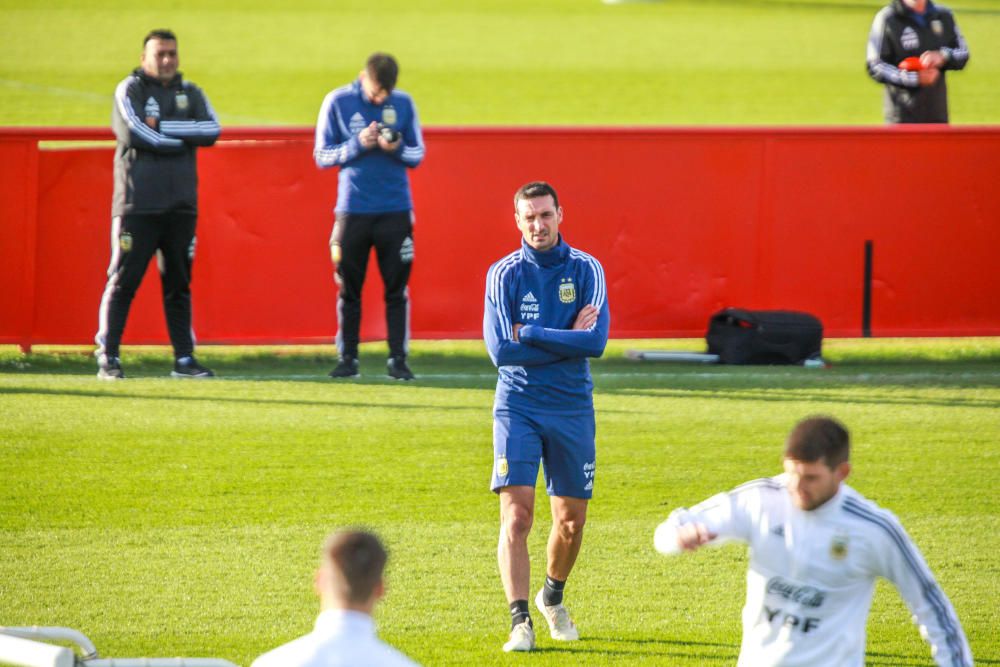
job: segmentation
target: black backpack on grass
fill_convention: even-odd
[[[822,324],[815,316],[802,312],[774,310],[768,311],[753,311],[735,308],[728,308],[713,315],[710,319],[707,333],[708,353],[719,355],[721,364],[799,364],[810,358],[815,359],[821,357]]]

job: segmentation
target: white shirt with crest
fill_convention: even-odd
[[[865,663],[865,629],[876,579],[882,577],[894,583],[912,613],[939,666],[964,667],[973,665],[970,649],[952,605],[896,517],[843,483],[835,496],[815,510],[805,511],[794,505],[785,484],[785,475],[751,481],[727,493],[720,493],[689,509],[677,509],[655,530],[655,548],[663,554],[678,554],[677,527],[699,521],[718,537],[711,544],[734,540],[748,543],[750,550],[746,601],[743,611],[743,635],[739,667],[862,667]]]

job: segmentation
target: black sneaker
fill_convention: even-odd
[[[407,365],[405,357],[390,357],[387,361],[387,373],[390,377],[398,380],[407,381],[415,379],[414,375]]]
[[[98,360],[99,369],[96,377],[103,380],[120,380],[126,378],[120,364],[120,359],[116,357],[108,357],[101,355]]]
[[[359,360],[355,357],[346,355],[341,357],[338,364],[328,375],[332,378],[338,379],[343,378],[352,378],[360,376],[359,367]]]
[[[216,376],[211,370],[202,366],[192,357],[186,357],[181,360],[175,361],[174,369],[171,373],[171,376],[177,378],[210,378]]]

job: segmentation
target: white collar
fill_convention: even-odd
[[[372,636],[376,635],[374,622],[371,616],[362,612],[346,609],[333,608],[322,611],[315,621],[314,631],[324,634],[340,634]]]

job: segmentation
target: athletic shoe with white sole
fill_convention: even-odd
[[[388,376],[394,379],[402,381],[408,381],[416,379],[414,375],[407,365],[405,357],[390,357],[387,361],[387,372]]]
[[[99,369],[97,375],[99,379],[112,381],[124,379],[125,376],[121,367],[120,360],[116,357],[108,357],[102,354],[98,358],[98,365]]]
[[[201,365],[194,358],[189,356],[176,361],[171,376],[175,378],[190,378],[201,379],[214,377],[215,375],[211,370]]]
[[[524,652],[533,650],[535,646],[535,635],[532,627],[530,621],[525,621],[513,627],[510,633],[508,641],[503,646],[503,652]]]
[[[537,593],[535,600],[536,606],[545,618],[549,626],[552,639],[560,641],[573,641],[579,639],[579,633],[566,608],[561,604],[549,606],[544,603],[543,593],[544,588]]]

